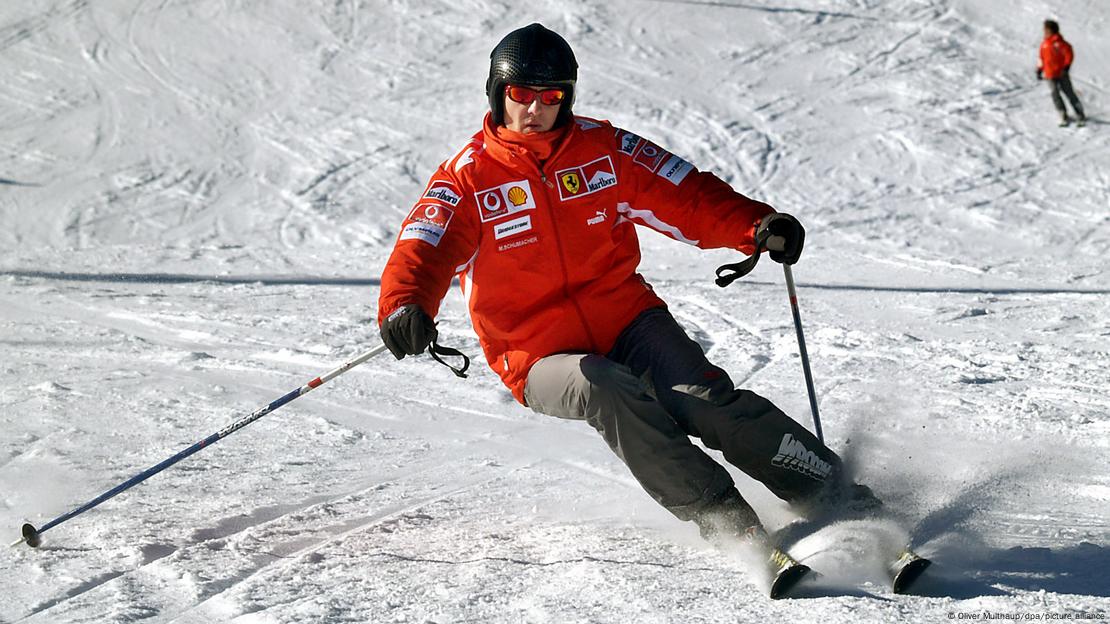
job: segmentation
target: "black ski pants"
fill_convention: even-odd
[[[818,495],[826,483],[833,483],[841,471],[841,460],[808,431],[766,399],[749,391],[736,389],[726,372],[709,362],[699,344],[690,339],[665,307],[644,311],[624,330],[611,352],[605,355],[580,353],[556,354],[539,360],[530,371],[525,392],[526,401],[533,411],[558,417],[584,420],[597,429],[649,495],[679,518],[688,521],[730,495],[737,496],[731,474],[689,439],[696,436],[709,448],[721,451],[725,459],[788,502],[801,502]]]
[[[1082,105],[1074,91],[1068,71],[1065,70],[1059,77],[1049,80],[1052,98],[1055,107],[1064,117],[1067,114],[1064,102],[1061,94],[1067,97],[1078,118],[1083,119],[1085,116]]]

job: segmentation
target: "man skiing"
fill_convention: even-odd
[[[1086,119],[1082,105],[1074,91],[1070,78],[1070,67],[1074,59],[1073,48],[1060,34],[1058,22],[1048,19],[1044,23],[1044,33],[1045,37],[1040,46],[1040,63],[1037,70],[1037,78],[1048,80],[1054,105],[1061,117],[1060,126],[1069,126],[1070,120],[1061,93],[1068,98],[1077,116],[1077,126],[1084,126]]]
[[[382,276],[378,316],[382,339],[397,359],[421,353],[436,339],[434,318],[454,276],[458,276],[485,357],[518,401],[539,413],[589,422],[653,498],[680,519],[695,521],[708,539],[765,535],[756,513],[740,495],[728,471],[690,441],[692,435],[800,510],[816,511],[846,503],[873,508],[880,504],[866,487],[847,483],[839,456],[768,400],[750,391],[735,388],[727,373],[707,360],[699,344],[690,339],[636,269],[641,256],[635,226],[649,227],[679,241],[703,248],[731,248],[750,254],[757,251],[756,238],[779,237],[783,245],[769,256],[778,263],[797,263],[804,244],[804,229],[795,218],[735,192],[726,183],[646,139],[601,121],[572,114],[578,67],[571,48],[561,36],[537,23],[509,33],[493,50],[486,88],[490,110],[481,129],[458,153],[441,164],[406,219]]]

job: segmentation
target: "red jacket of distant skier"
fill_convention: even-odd
[[[1052,79],[1059,78],[1069,69],[1074,57],[1072,48],[1058,32],[1044,39],[1040,48],[1041,68],[1046,79]]]
[[[527,150],[497,138],[488,113],[484,126],[458,154],[441,164],[405,220],[381,279],[378,323],[403,304],[417,304],[434,318],[455,274],[459,277],[475,330],[488,362],[521,403],[529,369],[539,359],[558,352],[608,353],[622,330],[643,310],[664,305],[637,270],[641,254],[634,224],[647,226],[677,240],[704,248],[732,248],[752,253],[755,226],[772,208],[735,192],[729,185],[645,139],[601,121],[577,117],[567,136],[542,167]]]

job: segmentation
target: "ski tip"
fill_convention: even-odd
[[[807,566],[803,564],[795,564],[777,574],[772,582],[770,590],[770,599],[778,599],[783,597],[810,573],[811,569]]]
[[[903,566],[894,579],[892,589],[895,594],[906,594],[910,587],[932,563],[929,559],[918,557]]]
[[[21,542],[26,542],[30,547],[35,548],[39,547],[41,544],[41,538],[40,533],[31,523],[25,523],[22,527],[22,538]],[[18,543],[12,545],[18,545]]]

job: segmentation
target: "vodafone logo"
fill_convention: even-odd
[[[399,238],[403,240],[415,239],[437,246],[447,231],[453,216],[452,209],[438,204],[425,203],[416,205],[406,221]]]
[[[498,193],[494,192],[489,192],[483,198],[481,204],[486,211],[493,212],[499,210],[502,206],[502,201]]]
[[[419,222],[435,226],[445,230],[449,224],[453,216],[453,210],[445,206],[433,203],[423,203],[416,206],[411,213],[409,217],[409,221]]]
[[[648,169],[654,173],[657,172],[664,158],[670,154],[661,148],[647,141],[641,141],[639,149],[633,156],[633,161]]]

